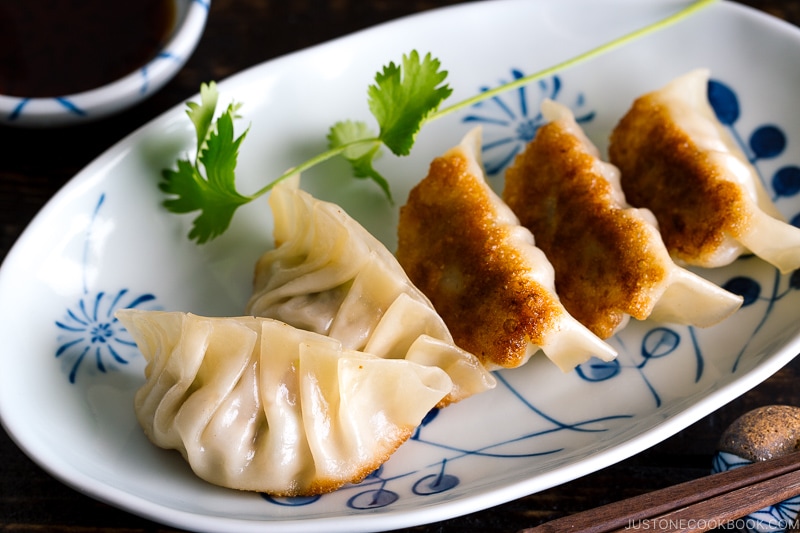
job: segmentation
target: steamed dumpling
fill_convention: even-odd
[[[564,308],[555,292],[553,268],[540,249],[535,246],[532,234],[522,226],[506,204],[494,193],[486,182],[480,158],[480,129],[475,129],[464,138],[461,143],[433,161],[428,174],[410,193],[407,203],[401,208],[398,229],[399,244],[396,255],[411,279],[431,300],[450,329],[457,344],[476,355],[490,368],[513,368],[521,365],[540,349],[563,370],[569,370],[595,356],[608,361],[616,356],[615,350],[574,319]]]
[[[649,317],[659,320],[707,327],[722,320],[738,309],[742,299],[674,263],[664,245],[652,214],[644,209],[636,209],[628,205],[620,185],[618,168],[601,160],[598,150],[584,134],[569,109],[548,99],[542,106],[542,113],[548,123],[539,128],[536,136],[506,171],[504,199],[526,227],[534,234],[537,243],[554,266],[556,288],[563,304],[570,313],[601,338],[607,338],[626,325],[630,316],[643,320]]]
[[[656,215],[664,242],[672,255],[683,263],[705,267],[716,267],[729,264],[742,254],[749,251],[785,272],[800,268],[800,229],[786,223],[767,195],[756,171],[717,118],[707,98],[708,71],[700,69],[679,77],[661,89],[640,97],[612,132],[609,149],[610,161],[620,169],[623,190],[631,204],[649,209]]]
[[[341,342],[270,319],[248,317],[208,318],[185,313],[133,310],[118,310],[117,316],[133,337],[147,361],[145,384],[135,393],[135,413],[148,438],[159,447],[178,450],[199,477],[224,487],[262,492],[278,496],[312,495],[329,492],[349,482],[358,482],[382,464],[410,436],[426,414],[451,390],[451,381],[444,370],[403,360],[389,360],[342,347]]]
[[[493,388],[496,380],[474,355],[456,346],[447,327],[423,293],[413,285],[393,254],[364,228],[335,204],[318,200],[299,188],[296,180],[277,184],[269,199],[273,214],[276,248],[263,254],[256,264],[253,293],[246,307],[246,314],[271,318],[336,339],[347,349],[365,351],[383,358],[409,360],[444,369],[453,380],[453,388],[443,400],[441,406]]]

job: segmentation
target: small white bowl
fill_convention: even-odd
[[[0,124],[25,127],[45,127],[70,125],[95,120],[126,109],[148,97],[159,89],[181,69],[195,49],[204,30],[208,15],[211,0],[176,0],[175,22],[171,35],[164,46],[145,64],[124,77],[103,86],[74,94],[54,97],[30,97],[0,95]]]

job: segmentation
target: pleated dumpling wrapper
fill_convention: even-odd
[[[564,308],[555,292],[553,268],[541,250],[535,246],[532,233],[518,224],[519,220],[487,183],[480,157],[481,130],[477,128],[466,135],[461,143],[433,161],[426,177],[411,190],[407,203],[400,210],[397,257],[413,282],[430,298],[450,329],[457,344],[475,354],[490,368],[513,368],[523,364],[540,349],[562,370],[567,371],[595,356],[605,360],[614,359],[616,351],[573,318]]]
[[[788,224],[768,196],[756,170],[717,117],[708,100],[709,70],[698,69],[676,79],[660,89],[637,98],[630,109],[613,130],[609,147],[609,160],[620,169],[622,186],[630,204],[650,209],[656,215],[664,242],[674,258],[687,264],[705,267],[717,267],[729,264],[744,253],[751,252],[786,273],[800,267],[800,229]]]
[[[385,358],[403,359],[444,369],[453,380],[453,388],[441,402],[441,407],[493,388],[497,381],[474,355],[456,346],[445,323],[422,292],[415,287],[390,251],[338,205],[322,201],[299,189],[299,176],[275,186],[269,200],[273,212],[275,248],[264,253],[256,263],[253,293],[246,307],[246,314],[277,319],[297,327],[328,336],[341,342],[348,349],[363,351]]]
[[[162,448],[179,450],[198,477],[221,486],[282,496],[305,496],[331,492],[346,483],[358,482],[385,462],[394,451],[411,436],[425,415],[449,392],[452,382],[443,370],[403,360],[389,360],[344,348],[338,341],[270,319],[248,317],[210,318],[179,312],[128,310],[117,311],[117,316],[131,334],[147,361],[145,384],[135,393],[135,413],[149,440]]]
[[[649,317],[655,320],[706,327],[718,323],[732,314],[741,306],[742,298],[675,264],[664,245],[653,215],[648,210],[631,208],[621,188],[619,170],[613,165],[602,160],[596,147],[586,136],[569,109],[551,100],[544,100],[541,112],[547,123],[540,127],[535,137],[506,171],[503,198],[527,228],[534,234],[537,243],[554,267],[556,288],[563,304],[570,313],[601,338],[608,338],[625,326],[631,316],[643,321]]]

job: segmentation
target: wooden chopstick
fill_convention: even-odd
[[[522,530],[518,533],[576,532],[605,533],[649,528],[658,531],[706,531],[723,525],[727,522],[800,494],[800,451],[785,456],[755,463],[724,472],[711,475],[551,521],[536,527]]]
[[[731,521],[800,494],[800,471],[794,471],[774,478],[727,493],[666,514],[651,520],[655,530],[667,533],[674,532],[695,532],[706,531],[722,526]]]

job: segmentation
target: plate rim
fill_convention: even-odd
[[[217,516],[200,515],[182,510],[170,509],[138,497],[116,487],[96,487],[97,480],[62,460],[43,457],[37,447],[41,444],[27,437],[9,424],[8,401],[0,391],[0,423],[10,438],[34,463],[66,485],[97,500],[166,525],[203,530],[210,524],[218,531],[261,531],[265,525],[280,526],[280,531],[301,531],[322,523],[331,531],[374,531],[357,528],[377,519],[381,528],[392,529],[443,520],[502,504],[532,492],[523,487],[540,484],[533,492],[549,488],[614,464],[662,441],[667,437],[658,438],[655,433],[666,433],[671,436],[766,380],[794,358],[785,347],[782,357],[769,357],[761,361],[748,372],[703,397],[690,408],[683,409],[660,424],[612,448],[602,450],[584,460],[545,474],[547,480],[566,470],[572,473],[565,479],[561,474],[558,481],[536,483],[531,479],[520,480],[489,492],[484,491],[449,502],[442,502],[411,512],[404,510],[369,516],[362,515],[342,516],[335,525],[330,518],[305,518],[286,520],[243,520]],[[105,150],[65,183],[59,190],[37,213],[10,248],[0,267],[0,288],[6,284],[7,265],[16,263],[37,230],[64,198],[93,178],[96,169],[104,165],[106,161],[160,124],[175,120],[181,115],[185,104],[181,102],[136,129]],[[312,53],[316,50],[346,39],[357,39],[366,34],[379,31],[386,26],[406,24],[411,20],[445,10],[468,10],[484,4],[522,4],[525,0],[491,0],[472,4],[457,4],[399,18],[263,62],[231,75],[218,83],[221,93],[229,85],[235,84],[239,78],[278,61],[290,61],[298,55]],[[800,36],[800,30],[786,22],[750,7],[724,0],[717,4],[726,8],[745,10],[749,16],[762,17],[772,23],[780,23],[794,31],[796,37]],[[786,346],[792,346],[795,354],[800,353],[800,338],[795,337]],[[588,471],[581,466],[587,461],[592,465]],[[732,388],[738,391],[734,396],[729,395]],[[175,517],[166,516],[163,512],[172,513]]]

